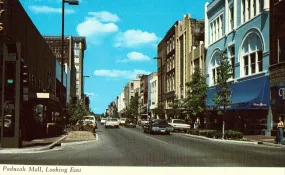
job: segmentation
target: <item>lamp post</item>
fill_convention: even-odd
[[[161,61],[160,70],[160,81],[161,79],[160,84],[161,93],[160,96],[160,102],[162,106],[162,96],[163,92],[162,87],[162,57],[155,57],[152,59],[156,59]]]
[[[79,5],[79,4],[78,0],[62,0],[62,30],[61,47],[61,82],[63,86],[63,78],[64,62],[64,7],[65,3],[68,3],[70,5]],[[62,105],[63,101],[63,90],[64,89],[60,88],[60,95],[61,99],[60,102]]]

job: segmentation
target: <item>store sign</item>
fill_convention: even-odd
[[[256,107],[266,107],[267,105],[268,104],[260,103],[253,103],[253,106]]]
[[[279,88],[279,92],[278,90],[279,94],[278,92],[279,96],[280,97],[284,100],[285,100],[285,87]]]
[[[4,22],[4,12],[5,14],[4,4],[5,0],[0,0],[0,32],[4,31],[4,25],[3,20]]]

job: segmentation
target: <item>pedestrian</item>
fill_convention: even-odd
[[[277,125],[277,131],[278,129],[277,134],[278,138],[277,139],[278,144],[283,145],[283,136],[284,124],[282,120],[282,116],[279,116],[279,121]]]
[[[200,120],[198,116],[194,124],[194,129],[199,129],[200,124]]]

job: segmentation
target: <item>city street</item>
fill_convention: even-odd
[[[137,128],[126,128],[122,126],[119,128],[110,128],[106,129],[100,124],[97,133],[100,138],[96,141],[84,144],[76,145],[63,146],[47,152],[27,154],[9,154],[5,155],[1,154],[0,159],[0,164],[18,164],[53,165],[106,166],[186,166],[233,167],[285,167],[285,153],[284,148],[280,148],[262,145],[258,145],[230,143],[224,143],[213,141],[194,138],[187,136],[183,133],[173,133],[170,135],[153,135],[145,134],[139,125]]]

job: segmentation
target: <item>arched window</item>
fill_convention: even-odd
[[[210,62],[209,67],[210,83],[211,86],[215,85],[217,82],[218,73],[217,69],[218,69],[221,58],[221,53],[220,51],[216,51],[213,55],[213,56]]]
[[[263,62],[262,57],[262,45],[261,41],[259,37],[256,33],[250,33],[244,41],[242,45],[241,55],[240,59],[241,63],[241,77],[244,76],[246,76],[258,73],[263,71],[263,65],[262,67]]]

